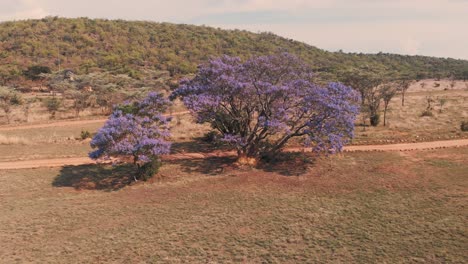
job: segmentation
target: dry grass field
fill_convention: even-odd
[[[358,152],[320,158],[290,154],[291,158],[255,169],[235,168],[229,158],[176,161],[164,164],[159,174],[149,182],[131,183],[132,168],[128,166],[88,165],[16,170],[0,170],[0,263],[227,263],[236,262],[295,263],[299,262],[378,263],[424,262],[433,263],[468,263],[468,233],[466,224],[468,219],[468,147],[433,150],[402,152]],[[390,104],[387,127],[356,127],[357,136],[353,144],[380,144],[407,141],[426,141],[468,137],[468,132],[460,132],[459,123],[468,118],[468,82],[457,81],[453,88],[449,81],[440,81],[427,80],[414,84],[406,94],[406,104],[402,108],[399,95]],[[68,157],[84,157],[90,151],[89,140],[80,139],[81,131],[95,132],[103,123],[75,123],[65,126],[4,130],[0,129],[0,162]],[[193,124],[189,115],[175,117],[173,123],[174,152],[201,152],[211,150],[210,146],[198,140],[208,131],[209,127]],[[432,117],[421,117],[428,96],[447,99],[441,113],[436,102]],[[32,124],[44,122],[44,112]],[[81,118],[92,118],[84,113]]]
[[[427,141],[458,138],[468,138],[468,133],[460,132],[460,124],[462,120],[468,120],[468,82],[443,80],[423,80],[412,84],[405,97],[405,106],[401,106],[401,95],[395,96],[390,103],[387,120],[388,124],[385,128],[382,123],[377,127],[370,127],[356,126],[356,139],[354,139],[353,144],[380,144],[389,143]],[[86,145],[70,139],[79,138],[80,130],[87,130],[94,133],[102,124],[96,123],[83,125],[79,124],[56,128],[2,131],[1,127],[5,127],[7,125],[0,126],[0,159],[5,160],[5,150],[14,148],[21,158],[27,158],[27,145],[34,146],[36,153],[33,158],[52,157],[55,152],[57,157],[80,155],[89,150]],[[189,116],[176,116],[173,122],[173,128],[174,142],[187,142],[200,137],[209,130],[209,126],[195,125]],[[38,124],[46,122],[50,122],[47,111],[38,102],[31,110],[28,124]],[[433,117],[421,117],[422,112],[426,109],[428,96],[433,99],[432,108]],[[22,109],[18,108],[14,112],[12,120],[19,121],[10,126],[18,126],[20,121],[24,119]],[[91,116],[97,112],[86,111],[81,114],[79,119],[106,118],[103,116]],[[60,112],[58,116],[64,118],[73,118],[73,112]],[[179,103],[172,107],[171,112],[184,111],[183,107]],[[59,151],[70,144],[70,154]],[[439,103],[441,99],[446,100],[441,110]],[[14,155],[8,155],[11,159]],[[358,123],[362,121],[359,117]]]
[[[0,259],[2,263],[105,263],[221,263],[240,262],[295,263],[299,262],[374,263],[426,262],[431,263],[466,263],[468,259],[466,248],[468,244],[466,224],[468,216],[466,205],[468,201],[468,147],[433,151],[376,153],[353,153],[296,164],[286,161],[273,167],[240,170],[224,166],[224,160],[197,160],[165,164],[159,176],[151,182],[139,183],[123,188],[122,182],[128,174],[128,168],[99,167],[94,165],[7,171],[0,171]]]
[[[456,81],[452,88],[450,81],[446,80],[437,81],[433,80],[422,80],[411,85],[405,96],[405,106],[401,106],[401,95],[395,96],[390,103],[387,115],[387,127],[383,127],[383,113],[381,116],[381,124],[377,127],[356,127],[356,138],[353,143],[361,144],[364,143],[368,144],[377,143],[393,143],[403,141],[425,141],[468,137],[468,133],[461,132],[460,125],[462,120],[468,120],[468,82]],[[427,98],[430,97],[434,100],[433,104],[432,117],[427,116],[423,117],[421,115],[427,106]],[[441,110],[440,103],[441,98],[446,101]]]
[[[455,82],[455,86],[451,88],[450,81],[423,80],[412,85],[406,95],[405,106],[401,107],[401,97],[397,96],[391,101],[388,114],[388,126],[368,127],[356,126],[356,137],[352,144],[385,144],[390,143],[427,141],[460,138],[468,138],[468,133],[460,130],[460,121],[468,119],[468,82],[459,81]],[[37,128],[2,131],[0,126],[0,161],[36,159],[85,156],[90,150],[88,141],[79,140],[81,131],[96,132],[102,123],[86,124],[78,124],[57,127]],[[172,123],[173,140],[176,142],[174,152],[194,152],[206,147],[193,140],[201,137],[209,130],[208,126],[194,124],[189,115],[175,116]],[[433,113],[433,117],[421,117],[421,113],[426,109],[426,99],[429,95],[435,100]],[[437,104],[437,98],[445,98],[446,102],[441,113]],[[176,105],[172,111],[181,110],[180,105]],[[440,83],[440,87],[434,87],[436,83]],[[81,118],[90,118],[88,115]],[[423,88],[420,83],[425,83]]]

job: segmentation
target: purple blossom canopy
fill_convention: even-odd
[[[134,161],[148,162],[152,159],[170,152],[170,144],[167,140],[170,136],[168,125],[170,118],[163,116],[162,113],[169,105],[169,101],[160,94],[154,93],[149,93],[147,97],[140,101],[132,103],[126,103],[121,106],[115,108],[113,112],[103,127],[97,133],[91,141],[91,148],[97,149],[88,154],[92,159],[107,158],[114,156],[130,156],[134,158]]]
[[[278,55],[256,57],[243,62],[238,58],[226,56],[211,60],[205,65],[200,66],[198,74],[191,80],[183,80],[180,87],[171,94],[171,100],[180,97],[185,105],[196,117],[197,122],[202,123],[208,122],[221,133],[221,140],[231,143],[237,148],[239,155],[254,156],[267,153],[275,153],[281,150],[291,137],[306,137],[305,141],[316,151],[336,152],[341,150],[346,141],[353,137],[354,122],[358,112],[359,95],[352,89],[340,83],[330,83],[324,86],[318,85],[314,80],[314,75],[310,67],[291,54],[283,53]]]

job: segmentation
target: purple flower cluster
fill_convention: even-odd
[[[94,159],[102,158],[107,159],[113,156],[132,156],[135,163],[139,161],[145,163],[161,155],[169,153],[171,144],[167,140],[170,136],[168,124],[171,118],[163,116],[161,112],[165,111],[170,102],[160,94],[154,93],[150,93],[147,97],[140,101],[132,103],[128,102],[121,106],[116,107],[104,126],[100,129],[91,141],[91,147],[96,150],[92,151],[89,156]]]
[[[255,57],[243,62],[238,58],[225,56],[212,60],[200,67],[197,75],[191,80],[183,80],[180,87],[171,94],[171,99],[180,98],[186,106],[196,117],[198,122],[203,123],[208,122],[221,133],[223,140],[232,144],[236,147],[240,155],[255,156],[279,152],[290,138],[304,136],[315,151],[335,152],[340,151],[349,138],[353,137],[354,121],[358,113],[359,95],[349,87],[339,83],[333,83],[323,86],[316,84],[311,68],[296,57],[287,53],[276,55]]]

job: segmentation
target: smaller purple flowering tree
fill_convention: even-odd
[[[287,53],[275,55],[255,57],[243,62],[239,58],[226,56],[210,60],[207,64],[200,67],[196,76],[190,80],[183,80],[180,87],[174,91],[170,99],[181,98],[186,107],[194,114],[198,123],[210,123],[212,127],[220,133],[222,141],[230,143],[237,149],[239,162],[254,163],[261,157],[273,157],[280,152],[291,138],[303,137],[305,143],[317,152],[334,152],[341,151],[344,144],[353,136],[355,119],[358,113],[360,98],[358,93],[351,88],[340,83],[329,83],[323,86],[316,83],[311,68],[296,57]]]
[[[131,157],[133,164],[137,166],[137,176],[133,179],[139,178],[145,180],[154,175],[157,171],[160,165],[160,156],[169,153],[171,144],[168,140],[170,136],[169,125],[170,118],[162,114],[171,103],[160,94],[152,92],[145,98],[140,101],[128,102],[116,107],[103,127],[97,133],[91,141],[91,147],[96,150],[89,153],[90,158],[95,159],[109,159],[112,157]]]

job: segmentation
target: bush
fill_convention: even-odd
[[[153,176],[157,171],[160,165],[158,161],[160,155],[170,154],[170,150],[171,144],[168,140],[170,136],[169,125],[170,118],[162,115],[169,105],[169,101],[162,96],[164,95],[151,92],[145,98],[138,101],[125,103],[123,107],[116,107],[114,111],[105,124],[96,134],[91,141],[89,145],[95,150],[89,153],[89,157],[93,159],[116,157],[132,158],[133,164],[139,168],[134,177],[136,181],[138,178],[147,179]]]
[[[57,111],[59,110],[62,103],[63,102],[59,99],[55,97],[47,99],[43,102],[43,103],[51,115],[50,118],[53,119],[54,119]]]
[[[461,130],[465,132],[468,132],[468,121],[462,121],[461,124]]]
[[[29,66],[27,70],[23,71],[23,76],[24,76],[28,79],[35,81],[36,80],[42,79],[41,74],[49,74],[51,73],[51,69],[49,67],[45,66],[37,65],[33,65],[35,66]]]
[[[92,136],[92,135],[89,131],[85,130],[82,130],[80,134],[81,139],[84,140],[88,138],[91,138]]]
[[[151,178],[156,174],[157,174],[162,164],[160,160],[158,159],[152,159],[151,161],[144,164],[138,168],[137,176],[139,180],[147,181],[147,180]]]
[[[432,117],[433,115],[432,111],[428,110],[426,110],[422,112],[421,117]]]
[[[379,124],[380,120],[380,115],[378,114],[374,114],[376,115],[372,115],[370,118],[370,124],[373,126],[377,126]]]
[[[209,131],[202,137],[202,141],[209,143],[214,143],[218,141],[220,137],[220,134],[218,132],[214,131]]]

